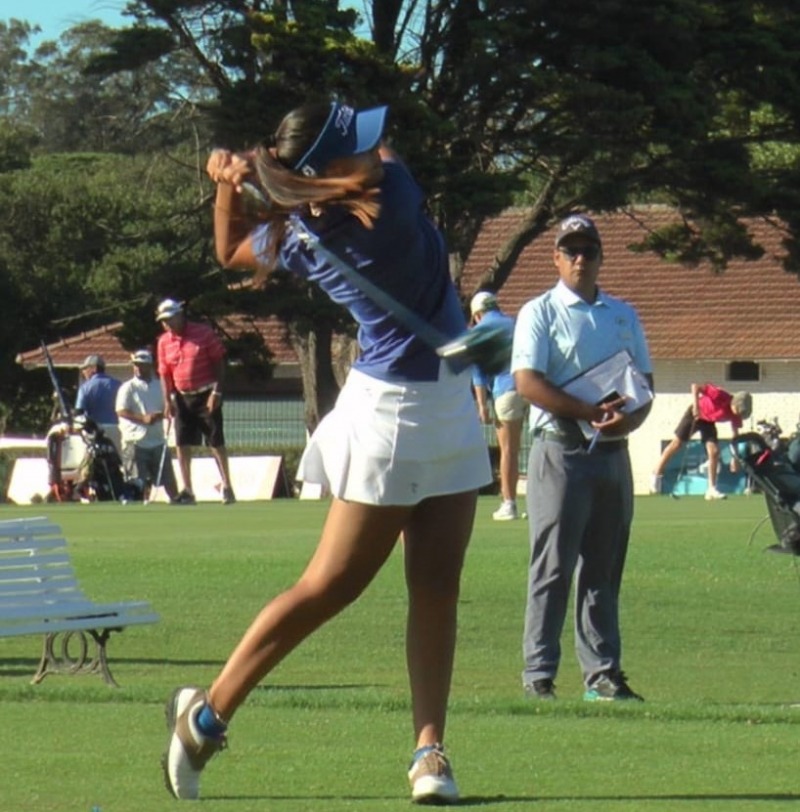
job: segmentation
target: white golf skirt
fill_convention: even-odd
[[[298,479],[321,485],[334,496],[348,501],[380,505],[413,505],[428,497],[472,490],[491,483],[492,477],[487,448],[471,392],[469,371],[455,375],[442,363],[439,380],[435,382],[388,383],[351,369],[334,408],[321,422],[309,441],[299,465]]]

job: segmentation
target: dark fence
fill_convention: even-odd
[[[257,449],[293,448],[302,449],[306,442],[303,402],[300,398],[248,398],[234,397],[226,401],[224,409],[226,443],[230,449],[240,448]],[[520,471],[525,475],[530,445],[527,417],[523,430],[520,456]],[[495,447],[497,443],[494,426],[483,426],[487,446]]]

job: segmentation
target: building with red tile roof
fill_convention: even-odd
[[[787,433],[794,430],[800,411],[800,345],[798,323],[800,308],[800,280],[782,266],[784,230],[779,222],[764,219],[748,221],[747,226],[765,252],[759,260],[732,260],[723,272],[714,272],[709,263],[692,266],[664,260],[653,252],[636,253],[630,247],[641,242],[651,230],[677,220],[675,212],[667,207],[647,207],[593,215],[603,240],[604,260],[598,284],[605,290],[635,305],[650,343],[657,395],[652,412],[644,426],[630,439],[637,493],[648,492],[651,472],[663,444],[669,440],[683,410],[688,406],[691,382],[713,382],[731,391],[746,390],[753,393],[754,411],[745,431],[759,420],[777,418]],[[514,316],[525,302],[553,286],[558,279],[553,260],[553,230],[543,233],[522,251],[505,285],[497,294],[501,309]],[[481,286],[479,281],[506,240],[519,229],[526,211],[511,208],[485,223],[464,267],[459,289],[467,301]],[[720,439],[731,436],[728,427],[720,427]]]
[[[130,373],[130,351],[123,346],[117,334],[123,325],[120,321],[93,330],[77,333],[47,346],[56,368],[78,370],[86,355],[97,354],[103,358],[110,373],[127,377]],[[299,365],[297,357],[286,336],[286,330],[281,321],[275,317],[260,318],[241,314],[231,314],[218,319],[218,326],[223,333],[236,338],[244,332],[254,332],[260,335],[270,351],[282,378],[299,377]],[[44,353],[40,347],[16,355],[16,362],[26,368],[37,368],[45,365]]]
[[[800,412],[800,344],[796,319],[800,308],[800,281],[782,267],[784,230],[779,222],[764,219],[748,221],[748,226],[765,252],[759,260],[732,260],[724,272],[715,272],[707,262],[692,266],[665,260],[654,253],[631,250],[652,230],[677,220],[673,209],[653,206],[594,215],[604,246],[604,262],[599,282],[604,289],[636,306],[648,337],[653,362],[657,396],[648,422],[630,439],[637,493],[648,492],[649,474],[688,402],[691,383],[711,381],[732,391],[745,389],[753,393],[754,411],[746,430],[758,420],[777,418],[787,432],[793,431]],[[524,302],[544,292],[558,280],[553,261],[553,232],[548,230],[522,251],[509,278],[497,295],[504,312],[516,314]],[[49,346],[56,367],[76,370],[87,354],[102,354],[111,372],[126,377],[129,373],[129,354],[114,335],[121,325],[115,324],[73,336]],[[466,262],[459,283],[465,302],[480,288],[481,278],[506,240],[519,229],[526,213],[523,209],[509,209],[485,223]],[[256,329],[263,337],[277,364],[274,381],[286,393],[302,400],[297,359],[287,339],[284,326],[276,318],[260,319],[232,316],[219,322],[222,329],[233,336],[245,329]],[[38,348],[18,355],[17,362],[27,367],[44,365],[43,353]],[[720,438],[730,436],[726,427],[721,427]]]

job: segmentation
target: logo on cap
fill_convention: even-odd
[[[600,236],[595,224],[588,216],[581,214],[573,214],[562,220],[557,229],[555,242],[556,248],[568,236],[572,234],[583,234],[599,245],[601,244]]]

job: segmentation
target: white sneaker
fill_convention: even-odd
[[[650,492],[652,494],[660,494],[662,490],[663,476],[657,474],[653,474],[651,479]]]
[[[199,781],[202,770],[210,758],[226,746],[226,738],[213,739],[202,735],[196,726],[196,716],[206,701],[206,692],[193,686],[176,689],[166,706],[167,725],[169,730],[169,739],[167,749],[162,759],[162,765],[166,787],[175,798],[182,800],[196,800],[199,796]]]
[[[706,492],[704,497],[706,501],[723,500],[727,498],[727,495],[720,492],[714,487],[709,487]]]
[[[516,503],[504,501],[498,509],[492,514],[492,518],[497,521],[504,521],[515,520],[519,518]]]
[[[453,777],[451,766],[441,745],[437,744],[425,749],[412,763],[408,772],[409,781],[411,785],[413,803],[438,805],[455,804],[459,798],[459,792]]]

